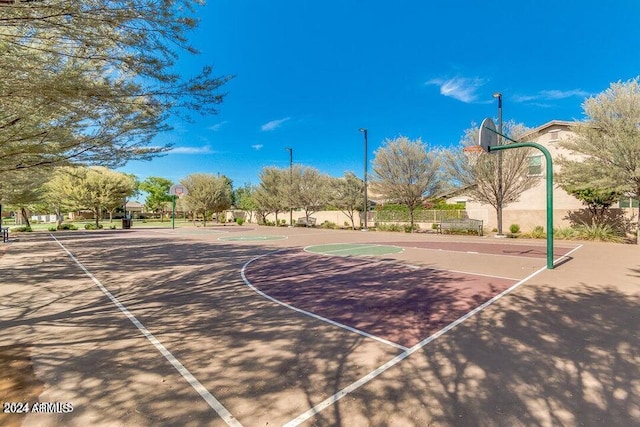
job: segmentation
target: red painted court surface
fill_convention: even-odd
[[[373,258],[369,259],[326,256],[308,253],[301,250],[285,250],[255,259],[246,267],[245,274],[248,281],[259,290],[279,301],[359,330],[403,347],[413,346],[516,283],[518,280],[419,267]]]

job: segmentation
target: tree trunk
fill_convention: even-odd
[[[410,214],[410,228],[411,228],[410,232],[413,233],[414,231],[414,209],[412,208],[409,210]]]
[[[27,227],[30,227],[30,222],[27,213],[27,209],[26,211],[25,207],[21,207],[21,214],[25,222]]]
[[[64,218],[61,212],[61,209],[58,207],[56,210],[57,227],[59,227],[62,225]]]
[[[95,221],[96,229],[100,228],[99,227],[99,223],[101,211],[99,207],[94,210],[95,217]]]
[[[640,204],[639,202],[638,213],[638,214],[636,226],[636,244],[639,245],[640,245]],[[640,201],[640,191],[637,192],[638,196],[638,197]]]
[[[206,227],[206,216],[207,212],[208,211],[204,210],[203,217],[203,227]]]

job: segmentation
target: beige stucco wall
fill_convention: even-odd
[[[517,202],[511,203],[503,209],[503,227],[506,231],[511,224],[518,224],[524,232],[536,226],[546,226],[546,183],[546,161],[543,155],[542,160],[542,174],[537,185],[521,194]],[[561,169],[557,160],[560,156],[579,161],[583,156],[576,155],[559,146],[559,143],[572,137],[573,133],[566,122],[553,121],[533,130],[525,140],[538,143],[547,148],[553,160],[553,168],[555,174]],[[554,227],[568,227],[570,223],[567,218],[568,212],[582,209],[586,207],[578,200],[556,185],[553,185]],[[495,209],[489,205],[472,201],[469,196],[463,193],[447,199],[449,203],[464,201],[470,218],[481,219],[485,220],[485,228],[489,230],[497,227],[497,222]],[[537,155],[542,153],[535,149]]]

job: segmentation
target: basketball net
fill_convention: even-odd
[[[478,160],[485,152],[481,146],[477,145],[469,146],[463,148],[463,152],[467,158],[469,165],[473,167],[477,164]]]

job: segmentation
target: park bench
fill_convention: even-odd
[[[0,228],[2,235],[3,242],[7,242],[9,239],[9,228],[7,227],[0,227]]]
[[[442,233],[447,230],[452,231],[470,231],[477,232],[479,236],[483,236],[483,221],[479,220],[466,218],[467,219],[442,219],[438,225],[438,233]]]
[[[316,218],[312,217],[305,217],[301,217],[297,219],[296,225],[299,226],[311,227],[316,225]]]

